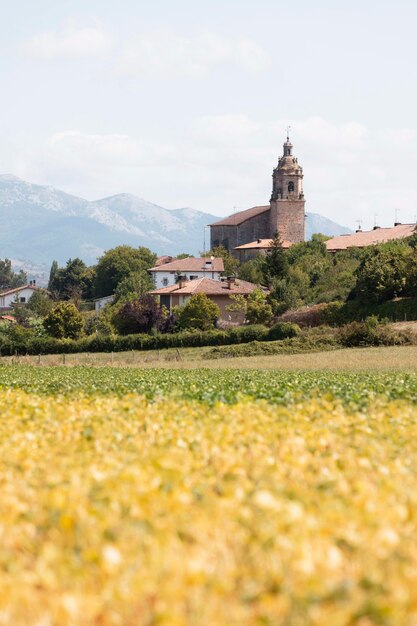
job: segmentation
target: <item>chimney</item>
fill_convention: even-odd
[[[177,283],[178,285],[178,289],[182,289],[187,281],[187,279],[185,275],[181,275],[177,277],[179,278],[178,279]]]
[[[29,282],[29,286],[32,286],[33,282],[31,279]]]
[[[236,281],[234,276],[228,276],[227,279],[227,287],[230,291],[232,288]]]
[[[261,239],[258,238],[257,241],[258,245],[259,244],[261,243]]]
[[[33,286],[36,286],[36,281],[35,278],[32,282]]]

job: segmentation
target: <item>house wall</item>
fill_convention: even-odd
[[[236,251],[238,254],[239,261],[242,263],[252,260],[259,256],[265,256],[270,250],[266,248],[250,248]]]
[[[230,321],[240,323],[244,323],[244,315],[238,312],[231,312],[227,311],[227,307],[233,303],[228,294],[216,295],[211,295],[207,294],[208,298],[217,304],[220,310],[220,319],[226,321]],[[177,306],[183,306],[191,296],[189,295],[180,295],[170,294],[170,310]],[[229,295],[233,295],[234,292],[231,290]],[[229,315],[231,319],[229,320]]]
[[[98,313],[107,304],[112,302],[114,299],[114,294],[110,296],[104,297],[95,301],[95,312]]]
[[[178,275],[177,271],[155,271],[151,272],[154,282],[156,289],[174,285],[176,283],[176,279]],[[185,276],[187,280],[191,280],[191,277],[196,278],[211,278],[216,280],[220,280],[221,273],[216,271],[206,270],[199,270],[201,271],[181,272],[181,275]]]
[[[6,295],[0,297],[0,308],[11,308],[14,303],[16,303],[16,295],[18,299],[17,301],[21,303],[21,298],[25,298],[24,304],[28,304],[27,303],[34,292],[34,290],[27,287],[25,287],[20,290],[16,292]]]

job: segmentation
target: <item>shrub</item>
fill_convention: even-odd
[[[273,341],[274,340],[280,340],[288,338],[294,337],[300,334],[301,330],[297,324],[289,322],[279,322],[270,328],[268,334],[268,339]]]
[[[77,339],[83,330],[84,322],[81,315],[73,303],[67,302],[60,302],[52,309],[45,319],[44,324],[45,328],[49,335],[58,339],[68,338],[73,339]]]
[[[161,308],[154,297],[146,293],[133,301],[121,305],[114,315],[113,322],[116,328],[120,334],[124,335],[136,333],[147,333],[154,329],[163,316],[163,312]]]
[[[407,331],[397,331],[385,322],[381,322],[374,316],[370,316],[363,322],[354,321],[340,328],[338,332],[338,338],[341,344],[346,347],[352,347],[402,345],[414,343],[413,335]]]
[[[187,303],[178,309],[178,329],[192,329],[207,330],[214,327],[215,323],[220,316],[220,310],[218,306],[203,293],[198,293],[190,297]]]

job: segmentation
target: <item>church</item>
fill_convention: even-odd
[[[305,199],[303,189],[303,170],[293,152],[293,146],[288,135],[283,147],[283,153],[272,175],[273,181],[271,198],[268,205],[257,206],[238,212],[210,225],[211,233],[211,249],[221,244],[235,256],[239,256],[236,248],[254,242],[265,240],[270,241],[278,231],[285,246],[304,241],[305,237]]]

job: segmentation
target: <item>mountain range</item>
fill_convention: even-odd
[[[104,251],[120,244],[148,247],[157,253],[174,255],[184,252],[197,254],[203,250],[205,226],[219,219],[220,217],[189,208],[169,210],[138,197],[124,193],[94,201],[88,201],[51,187],[32,184],[11,175],[1,175],[0,180],[0,258],[12,258],[16,267],[39,268],[50,265],[54,258],[62,265],[70,258],[80,257],[88,264],[93,264]],[[315,213],[307,213],[307,239],[315,232],[331,235],[345,234],[351,231]],[[206,248],[209,243],[209,232],[206,228]]]

